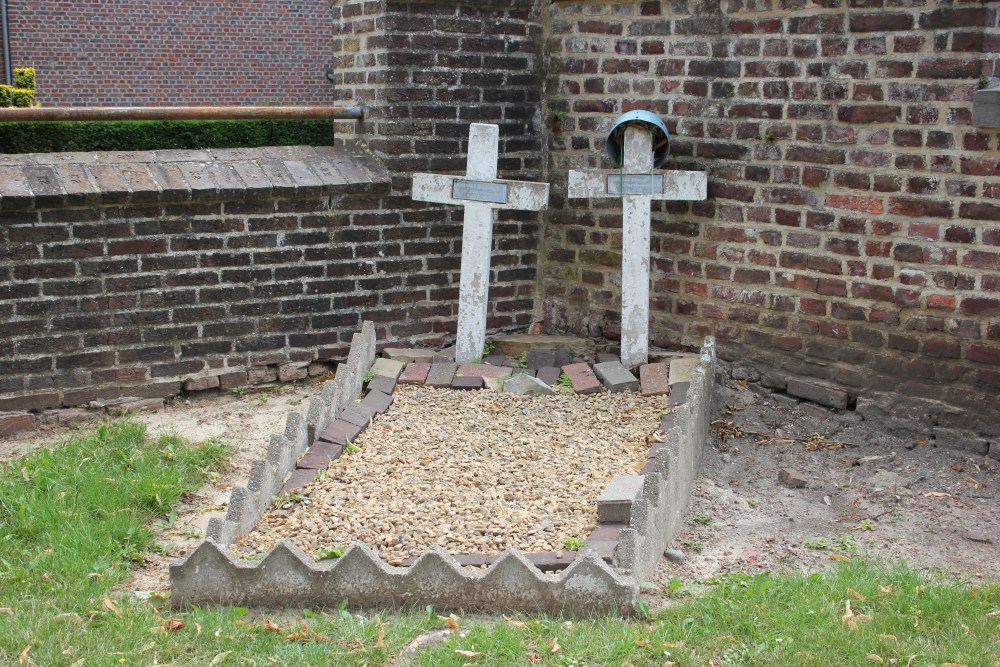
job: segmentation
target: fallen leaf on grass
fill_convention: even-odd
[[[506,621],[513,627],[518,628],[527,628],[528,626],[527,624],[521,621],[508,617],[504,614],[503,619]]]
[[[878,589],[884,594],[891,594],[893,591],[893,587],[891,586],[885,586]]]
[[[899,643],[898,642],[898,638],[894,635],[890,634],[881,634],[880,633],[879,638]]]
[[[0,615],[10,615],[10,616],[14,615],[14,612],[12,608],[8,607],[0,607]]]
[[[558,638],[553,638],[552,642],[546,647],[550,652],[550,653],[554,654],[560,651],[561,647],[558,642]]]
[[[852,588],[848,588],[847,593],[852,596],[859,600],[863,601],[867,598]]]
[[[885,664],[885,660],[880,656],[876,654],[868,654],[865,658],[869,661],[881,664]]]
[[[484,655],[480,652],[478,652],[467,650],[455,650],[455,653],[463,657],[468,658],[475,658]]]
[[[25,664],[28,658],[28,654],[31,649],[32,645],[30,644],[25,647],[23,651],[19,654],[18,659],[19,664]]]
[[[215,667],[225,661],[228,656],[230,655],[231,651],[225,651],[217,654],[212,660],[209,664],[209,667]]]
[[[33,480],[32,479],[27,473],[26,467],[22,467],[21,470],[21,475],[25,482],[30,482]]]
[[[384,648],[385,631],[384,628],[385,624],[381,620],[379,616],[375,616],[374,621],[378,625],[377,642],[375,648],[379,649]]]
[[[834,553],[829,556],[827,560],[846,562],[851,562],[851,559],[845,555]]]
[[[172,632],[176,632],[180,630],[184,627],[184,623],[181,619],[173,618],[165,621],[163,627],[168,631]]]
[[[459,618],[453,614],[446,617],[438,615],[438,619],[445,624],[447,628],[452,629],[460,629]]]
[[[950,663],[944,663],[942,667],[968,667],[967,665],[963,664],[956,663],[952,663],[948,662]]]
[[[123,615],[118,607],[108,596],[104,596],[103,601],[103,606],[110,611],[119,618],[123,618]]]
[[[269,620],[265,623],[260,625],[261,629],[268,632],[280,632],[280,627],[272,621]]]

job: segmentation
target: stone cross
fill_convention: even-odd
[[[485,339],[487,307],[493,227],[499,210],[541,210],[547,206],[550,185],[497,179],[499,127],[495,125],[471,124],[465,177],[417,173],[413,175],[412,199],[421,201],[465,206],[460,280],[459,315],[456,349],[456,362],[463,363],[473,362],[482,356]]]
[[[624,163],[620,170],[569,171],[568,198],[620,198],[623,202],[623,248],[621,338],[621,361],[627,368],[648,362],[649,311],[650,235],[651,200],[704,200],[707,196],[707,173],[694,171],[653,171],[652,135],[643,125],[635,124],[626,127],[623,147]]]

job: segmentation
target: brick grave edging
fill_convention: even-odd
[[[685,512],[707,432],[715,361],[714,339],[708,337],[689,385],[677,388],[687,396],[660,426],[667,436],[653,445],[644,473],[642,497],[633,503],[630,523],[603,547],[617,567],[609,566],[593,548],[583,548],[561,573],[547,574],[534,565],[522,551],[508,550],[491,561],[485,571],[466,571],[457,558],[434,546],[407,567],[390,566],[362,542],[355,542],[341,558],[317,563],[289,540],[283,540],[257,564],[237,559],[225,547],[258,522],[298,457],[290,453],[322,432],[361,391],[363,375],[374,359],[374,330],[368,340],[364,327],[360,339],[356,338],[344,372],[310,404],[308,425],[297,414],[289,415],[285,436],[273,436],[268,462],[255,462],[248,487],[234,489],[229,516],[215,535],[211,524],[208,537],[196,550],[170,568],[172,605],[213,604],[274,607],[333,606],[347,599],[355,606],[373,608],[431,604],[445,609],[568,612],[575,614],[633,613],[640,583],[652,570],[664,547],[671,541]],[[281,449],[294,460],[281,459],[282,467],[269,464],[273,454],[291,430],[294,446]],[[287,465],[285,474],[266,474]],[[262,481],[254,483],[254,471]]]
[[[341,410],[361,393],[365,373],[374,360],[376,335],[373,322],[365,321],[361,331],[353,339],[347,361],[339,366],[335,379],[324,384],[321,396],[311,398],[306,419],[295,411],[287,413],[285,431],[281,434],[272,434],[265,459],[252,461],[247,485],[233,487],[225,519],[210,519],[206,537],[224,548],[255,527],[285,483],[286,477],[295,470],[300,457],[307,451],[315,433],[322,432]]]

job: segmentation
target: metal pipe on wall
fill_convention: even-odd
[[[6,85],[12,86],[14,82],[13,77],[13,70],[11,62],[11,54],[9,36],[8,11],[7,0],[0,0],[0,23],[2,27],[3,55],[5,67],[5,81]]]
[[[229,106],[225,107],[46,107],[24,108],[0,108],[0,122],[106,121],[151,120],[282,120],[300,119],[360,120],[364,117],[362,107],[281,106],[269,107]]]

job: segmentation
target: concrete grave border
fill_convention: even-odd
[[[408,566],[389,566],[370,547],[356,541],[341,558],[317,562],[287,539],[283,540],[258,562],[247,562],[231,554],[227,547],[259,521],[309,445],[362,393],[364,374],[375,359],[375,329],[370,321],[353,340],[348,360],[338,370],[336,379],[326,384],[321,395],[311,400],[307,419],[290,412],[284,433],[272,435],[267,460],[253,462],[247,486],[234,488],[225,520],[212,519],[205,541],[183,559],[170,565],[171,604],[176,607],[210,604],[263,607],[334,607],[346,600],[352,608],[381,608],[431,604],[442,609],[563,613],[582,616],[607,613],[633,614],[641,583],[653,572],[664,548],[671,543],[686,511],[708,432],[716,356],[714,338],[706,338],[689,384],[676,384],[670,403],[676,408],[661,420],[660,441],[653,442],[642,475],[642,494],[631,504],[630,523],[599,550],[609,555],[610,565],[593,549],[585,547],[557,574],[544,573],[520,550],[508,550],[491,560],[484,570],[466,570],[459,559],[434,546]]]

